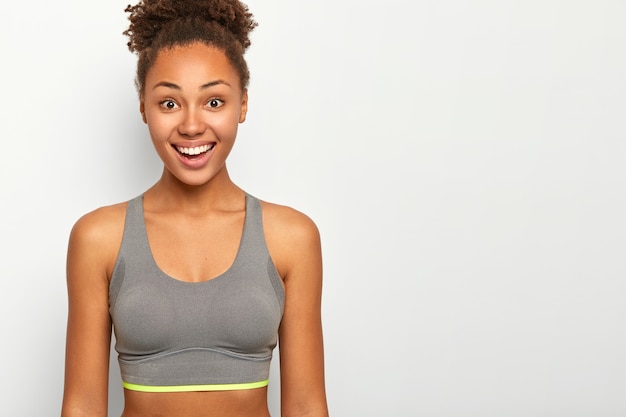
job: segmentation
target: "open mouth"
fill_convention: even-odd
[[[192,147],[173,146],[176,151],[184,157],[190,159],[194,159],[198,158],[207,153],[213,149],[216,143],[211,143],[205,145]]]

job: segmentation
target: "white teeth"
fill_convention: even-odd
[[[207,145],[199,146],[191,148],[176,146],[177,151],[183,154],[190,155],[198,155],[200,154],[208,151],[214,147],[214,144],[210,144],[212,145]]]

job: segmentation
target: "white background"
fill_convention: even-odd
[[[327,0],[307,1],[252,0],[247,3],[259,22],[248,57],[252,74],[249,118],[242,128],[229,165],[233,179],[247,191],[263,199],[293,206],[311,216],[320,228],[325,256],[324,317],[328,398],[332,416],[514,417],[519,416],[626,416],[626,163],[626,2],[615,0],[469,0],[411,1]],[[2,416],[58,416],[62,393],[66,311],[65,254],[69,230],[79,216],[97,207],[130,199],[154,183],[162,171],[140,118],[133,82],[135,57],[126,50],[124,1],[4,1],[0,7],[2,97],[0,111],[3,148],[0,166],[1,316]],[[111,417],[121,414],[121,392],[117,363],[112,362]],[[273,363],[270,402],[273,415],[278,416],[277,363]]]

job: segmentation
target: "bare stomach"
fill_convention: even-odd
[[[254,389],[230,391],[208,392],[186,392],[164,393],[152,393],[124,390],[125,407],[121,417],[252,417],[270,417],[267,404],[267,387]]]

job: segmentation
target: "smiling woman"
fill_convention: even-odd
[[[182,417],[268,417],[267,388],[272,351],[280,341],[281,415],[327,416],[320,307],[322,278],[320,239],[316,224],[300,211],[257,199],[232,182],[225,164],[248,110],[248,71],[243,55],[250,43],[247,35],[256,25],[246,6],[236,1],[143,1],[125,10],[130,13],[129,48],[138,53],[137,80],[141,115],[147,126],[155,149],[163,163],[162,175],[154,185],[132,200],[94,210],[80,218],[73,227],[68,248],[67,271],[69,302],[65,383],[62,416],[107,416],[108,362],[112,330],[115,335],[125,401],[123,417],[155,416]]]

